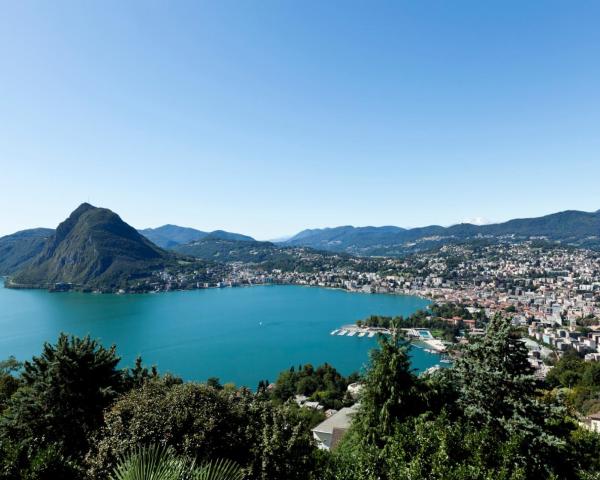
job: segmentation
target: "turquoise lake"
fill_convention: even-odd
[[[157,364],[160,372],[170,372],[189,380],[204,380],[212,376],[219,377],[223,383],[230,382],[255,388],[260,379],[275,380],[279,372],[293,365],[330,363],[344,374],[360,370],[368,360],[368,351],[377,345],[375,339],[329,335],[332,330],[372,314],[391,315],[407,315],[429,304],[427,300],[410,296],[353,293],[337,290],[296,286],[269,286],[216,289],[136,295],[100,295],[77,293],[51,293],[39,290],[10,290],[0,285],[0,359],[13,355],[23,361],[40,353],[44,341],[54,342],[60,332],[78,335],[90,335],[106,345],[116,344],[123,366],[131,365],[137,355],[141,355],[147,365]],[[423,370],[438,363],[439,357],[414,347],[412,355],[414,369]]]

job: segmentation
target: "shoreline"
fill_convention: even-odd
[[[46,291],[50,293],[66,293],[73,292],[86,294],[103,295],[131,295],[160,294],[174,292],[180,292],[216,289],[269,286],[294,286],[312,288],[320,288],[330,290],[337,290],[348,293],[371,295],[383,295],[413,297],[422,299],[432,303],[433,299],[421,293],[387,292],[366,292],[362,290],[350,290],[346,288],[320,285],[310,285],[299,283],[280,282],[258,283],[253,283],[229,285],[212,285],[207,287],[191,288],[179,288],[156,290],[134,291],[126,291],[122,289],[111,291],[102,291],[88,287],[84,287],[53,289],[51,286],[39,286],[12,284],[9,280],[9,276],[0,276],[1,284],[2,288],[17,290],[39,290]]]

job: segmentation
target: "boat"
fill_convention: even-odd
[[[431,354],[438,354],[439,352],[435,350],[427,348],[424,348],[424,351]]]

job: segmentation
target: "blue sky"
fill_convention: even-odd
[[[477,217],[497,221],[569,209],[598,210],[600,202],[600,2],[558,1],[284,1],[78,1],[3,2],[0,8],[0,190],[3,200],[0,235],[35,226],[54,226],[83,200],[113,209],[136,228],[172,223],[204,229],[226,228],[266,239],[296,232],[304,228],[343,225],[446,225]]]

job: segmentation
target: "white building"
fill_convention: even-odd
[[[593,414],[588,416],[587,419],[589,422],[589,429],[594,432],[600,433],[600,412],[597,412]]]
[[[341,439],[350,426],[353,417],[357,410],[358,404],[356,404],[348,408],[343,408],[333,415],[312,429],[314,439],[317,441],[317,446],[322,449],[327,450],[334,448]]]

